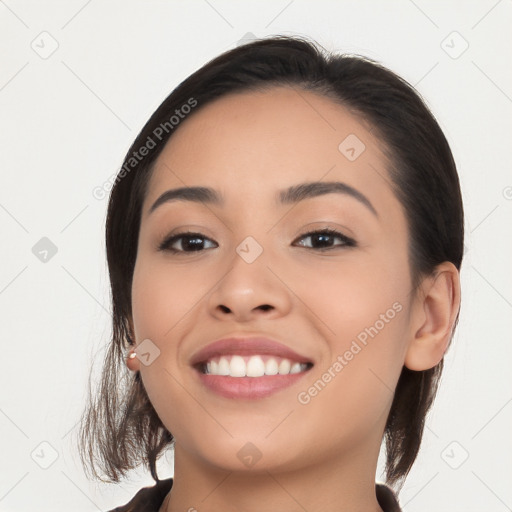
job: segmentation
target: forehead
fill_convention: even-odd
[[[262,91],[249,91],[227,95],[204,106],[199,105],[190,117],[185,119],[170,139],[157,160],[148,189],[145,212],[160,193],[170,188],[188,186],[216,186],[224,195],[247,202],[252,197],[256,198],[266,191],[274,198],[275,191],[303,181],[344,181],[355,188],[364,189],[366,194],[372,196],[391,192],[386,168],[388,164],[381,149],[382,144],[372,132],[372,127],[329,98],[301,89],[281,86]]]

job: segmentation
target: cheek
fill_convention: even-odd
[[[296,396],[303,421],[295,426],[298,435],[307,436],[313,429],[320,438],[330,440],[332,449],[354,445],[374,432],[376,423],[384,422],[393,398],[395,388],[403,365],[407,326],[407,314],[406,304],[402,299],[403,292],[387,285],[385,280],[381,281],[346,276],[344,289],[331,285],[315,292],[317,302],[323,299],[322,320],[329,328],[325,330],[325,337],[328,341],[327,348],[314,374]]]
[[[150,337],[155,343],[168,346],[180,329],[180,324],[192,310],[208,290],[208,280],[202,279],[198,272],[190,272],[175,266],[171,266],[153,259],[151,263],[142,262],[135,267],[132,288],[132,304],[134,324],[137,342]]]
[[[315,266],[310,266],[303,268],[289,280],[293,283],[293,290],[306,306],[312,318],[317,317],[316,324],[320,318],[327,338],[331,339],[336,349],[342,348],[346,341],[355,337],[361,332],[377,323],[377,327],[382,327],[381,314],[386,317],[382,319],[387,327],[389,320],[395,320],[397,309],[406,307],[410,287],[405,258],[401,261],[398,256],[388,256],[381,254],[374,257],[356,255],[344,261],[321,262]]]
[[[199,285],[200,279],[192,280],[190,275],[155,260],[145,260],[141,258],[137,262],[134,272],[132,287],[132,309],[136,340],[138,344],[148,339],[157,347],[156,355],[148,365],[140,363],[140,373],[144,387],[151,403],[165,426],[171,430],[174,436],[181,439],[182,435],[190,427],[187,418],[200,416],[201,412],[196,404],[184,390],[179,365],[179,341],[186,334],[187,322],[187,314],[193,314],[193,307],[204,292]]]
[[[313,305],[314,312],[311,316],[327,341],[315,374],[314,388],[306,389],[301,403],[315,402],[314,408],[319,410],[332,404],[339,404],[331,411],[334,416],[337,410],[341,415],[348,409],[364,416],[367,411],[378,411],[387,406],[402,367],[407,344],[409,295],[410,289],[406,257],[382,253],[376,258],[360,258],[344,265],[336,264],[325,267],[317,267],[314,272],[303,272],[295,290],[306,305]],[[362,402],[364,409],[357,405]]]

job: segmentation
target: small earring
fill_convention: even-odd
[[[131,351],[130,349],[129,355],[128,353],[127,359],[134,359],[136,356],[136,354],[133,348]]]

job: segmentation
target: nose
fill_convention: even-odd
[[[209,311],[214,317],[220,320],[227,320],[244,323],[261,318],[274,319],[284,316],[290,311],[292,300],[290,289],[279,275],[279,271],[268,266],[266,258],[262,255],[250,264],[236,253],[234,258],[222,277],[215,286],[209,298]]]

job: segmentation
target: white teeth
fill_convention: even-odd
[[[249,377],[260,377],[266,374],[266,366],[261,357],[259,356],[255,356],[250,358],[247,364],[246,375]]]
[[[246,376],[246,365],[244,359],[240,356],[235,355],[231,359],[229,367],[230,372],[230,376],[235,377],[242,377]]]
[[[279,367],[279,374],[283,375],[284,374],[289,374],[290,372],[291,364],[289,360],[285,359],[283,359],[280,364]]]
[[[297,362],[292,365],[290,370],[290,374],[293,374],[301,372],[301,364]]]
[[[218,366],[218,372],[217,374],[222,376],[226,376],[230,374],[230,369],[229,360],[225,357],[221,357]]]
[[[289,359],[277,359],[270,356],[265,363],[261,355],[256,355],[245,358],[239,355],[223,356],[218,359],[208,361],[205,366],[205,374],[235,377],[261,377],[265,375],[283,375],[294,374],[302,372],[308,368],[308,364],[296,362],[292,363]]]
[[[267,362],[265,366],[265,374],[268,375],[274,375],[278,374],[278,364],[276,360],[272,358],[270,358]]]

